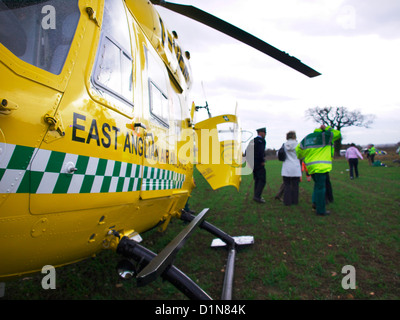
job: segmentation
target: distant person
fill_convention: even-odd
[[[369,164],[370,164],[369,155],[369,153],[368,148],[365,148],[363,152],[364,155],[367,159]]]
[[[254,145],[254,159],[253,176],[255,185],[254,186],[254,195],[253,200],[260,203],[265,203],[265,199],[261,196],[266,183],[265,157],[265,152],[266,142],[265,138],[266,134],[266,128],[261,128],[256,130],[258,135],[253,141]]]
[[[372,143],[368,149],[368,151],[369,159],[368,157],[369,163],[369,165],[373,165],[375,156],[376,154],[376,150],[373,144]]]
[[[297,157],[305,162],[306,167],[314,182],[314,188],[312,198],[313,206],[315,206],[317,215],[325,216],[330,214],[330,212],[326,210],[326,187],[327,177],[332,168],[332,163],[333,155],[332,153],[334,141],[338,140],[341,135],[340,131],[321,125],[320,127],[314,130],[314,132],[308,135],[297,145],[296,149]]]
[[[281,174],[283,178],[284,187],[283,194],[283,203],[287,206],[294,205],[298,205],[299,185],[301,174],[301,165],[296,153],[296,147],[298,143],[296,139],[296,135],[295,131],[289,131],[286,136],[287,141],[284,144],[284,149],[286,154],[286,158],[283,162],[282,167]]]
[[[358,168],[358,158],[363,159],[363,157],[359,150],[356,148],[354,143],[352,143],[350,147],[346,150],[345,156],[349,164],[350,172],[350,179],[352,180],[354,179],[353,170],[354,168],[355,177],[357,178],[359,177]]]
[[[399,155],[400,157],[400,146],[396,149],[395,153]],[[400,159],[396,159],[392,161],[395,163],[400,163]]]

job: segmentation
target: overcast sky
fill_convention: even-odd
[[[343,143],[370,144],[396,143],[400,141],[400,0],[284,0],[280,1],[264,0],[180,0],[174,2],[195,6],[241,28],[259,38],[299,59],[323,75],[313,78],[309,78],[252,48],[197,22],[156,6],[169,29],[177,31],[181,47],[191,53],[192,75],[194,79],[193,99],[197,105],[204,105],[207,99],[212,114],[234,113],[237,104],[243,130],[256,134],[255,129],[267,126],[267,148],[279,148],[285,140],[286,132],[295,129],[299,141],[318,125],[305,117],[305,110],[313,107],[342,106],[352,110],[359,110],[364,114],[373,114],[377,117],[370,129],[353,127],[342,129]],[[198,120],[206,118],[206,111],[198,112]]]

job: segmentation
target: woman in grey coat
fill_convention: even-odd
[[[288,206],[293,205],[297,205],[299,196],[299,185],[301,174],[301,165],[300,161],[297,157],[295,149],[298,143],[296,139],[296,135],[295,131],[289,131],[286,136],[287,140],[284,144],[285,154],[286,152],[286,158],[282,166],[281,174],[283,178],[284,188],[284,196],[283,200],[284,204]]]

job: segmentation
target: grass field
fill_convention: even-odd
[[[233,289],[233,299],[244,300],[287,299],[291,300],[310,299],[332,300],[341,299],[400,299],[400,166],[389,161],[387,167],[370,167],[365,159],[359,164],[360,178],[350,181],[347,162],[340,159],[335,161],[331,177],[335,201],[328,207],[332,214],[326,217],[316,216],[311,209],[311,197],[313,182],[306,182],[304,178],[300,185],[300,202],[298,206],[286,207],[274,197],[282,181],[280,174],[281,163],[275,159],[267,162],[267,185],[264,191],[265,204],[258,204],[252,200],[253,183],[251,175],[243,177],[239,193],[231,187],[213,191],[196,171],[195,177],[197,186],[190,200],[191,209],[199,212],[204,208],[211,208],[206,219],[232,236],[253,235],[255,239],[254,245],[239,249],[236,258],[235,277]],[[7,283],[4,299],[185,299],[187,298],[166,281],[158,280],[143,288],[137,288],[135,281],[122,281],[116,276],[115,267],[120,257],[110,251],[105,251],[91,259],[57,270],[57,290],[42,290],[41,285],[42,274]],[[215,299],[220,299],[227,253],[223,248],[209,248],[214,237],[200,228],[190,238],[175,260],[175,265],[187,274]],[[143,235],[143,245],[158,253],[184,226],[181,221],[173,221],[163,235],[155,230]],[[347,265],[355,266],[356,274],[356,289],[342,289],[342,280],[345,276],[341,269]]]

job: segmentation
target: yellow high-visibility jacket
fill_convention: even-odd
[[[296,150],[297,157],[305,162],[307,169],[310,174],[319,173],[324,173],[332,171],[333,146],[333,142],[339,139],[341,135],[340,131],[328,127],[323,131],[319,128],[312,133],[308,135],[297,145]]]
[[[373,146],[369,149],[368,150],[370,155],[376,154],[376,152],[377,152],[375,147]]]

